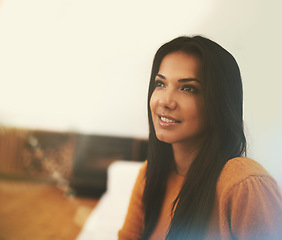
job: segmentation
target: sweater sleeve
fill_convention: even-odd
[[[143,203],[142,199],[145,185],[145,176],[146,172],[147,162],[145,162],[143,166],[141,168],[137,177],[132,193],[130,201],[126,218],[122,228],[119,232],[118,235],[118,239],[121,240],[135,240],[140,239],[143,231],[144,223],[144,212]]]
[[[228,211],[229,225],[232,236],[236,239],[263,239],[267,240],[282,239],[282,200],[280,191],[274,179],[269,176],[250,176],[237,184],[228,191],[227,196]]]

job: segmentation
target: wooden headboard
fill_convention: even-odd
[[[60,132],[40,130],[9,128],[0,128],[0,178],[15,180],[34,181],[46,181],[52,183],[68,184],[73,189],[76,194],[81,195],[97,196],[101,194],[106,190],[107,168],[114,160],[126,160],[145,161],[147,153],[147,140],[135,138],[89,134],[84,134],[69,132]]]

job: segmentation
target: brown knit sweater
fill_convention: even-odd
[[[246,158],[236,158],[228,161],[222,171],[217,183],[215,204],[209,226],[206,235],[206,239],[265,239],[269,240],[278,239],[282,239],[282,199],[280,191],[275,181],[262,166],[253,160]],[[145,183],[145,175],[147,163],[145,162],[138,175],[132,194],[125,223],[119,233],[119,240],[133,240],[140,239],[144,226],[144,215],[142,199]],[[171,219],[171,212],[172,204],[179,192],[185,179],[173,172],[168,181],[167,190],[159,219],[156,227],[149,240],[161,240],[165,238],[168,231]]]

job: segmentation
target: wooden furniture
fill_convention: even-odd
[[[10,128],[0,128],[0,179],[11,179],[41,181],[47,181],[51,183],[68,183],[77,195],[84,196],[98,197],[106,191],[107,173],[107,169],[110,164],[116,160],[141,161],[146,159],[148,143],[146,139],[112,136],[106,136],[91,134],[84,134],[68,132],[59,132],[39,130],[34,130]]]
[[[141,161],[146,158],[147,148],[147,141],[140,139],[107,136],[87,135],[75,133],[9,128],[0,128],[0,240],[12,240],[16,239],[25,240],[35,239],[40,240],[69,240],[76,239],[86,219],[97,203],[100,195],[106,190],[107,182],[107,168],[112,162],[120,159]],[[85,197],[90,195],[92,198]]]
[[[14,181],[0,180],[0,240],[12,240],[16,239],[25,240],[29,240],[33,239],[40,240],[48,240],[52,239],[61,240],[74,240],[80,232],[85,221],[92,210],[98,202],[98,199],[82,198],[71,196],[67,196],[65,190],[59,188],[55,185],[51,184],[19,181]]]

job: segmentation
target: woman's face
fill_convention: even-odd
[[[180,51],[168,54],[163,59],[160,65],[159,71],[155,79],[156,86],[150,100],[150,107],[154,126],[157,138],[161,141],[173,144],[178,143],[192,143],[199,140],[206,126],[206,121],[203,96],[202,91],[202,81],[200,73],[201,67],[200,60],[196,57],[192,55],[188,55]]]

